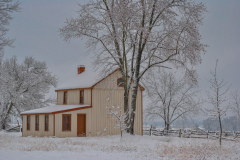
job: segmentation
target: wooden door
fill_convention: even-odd
[[[86,136],[86,115],[84,114],[78,114],[77,117],[77,136],[80,137]]]

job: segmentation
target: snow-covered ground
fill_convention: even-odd
[[[218,141],[214,140],[171,137],[139,136],[131,136],[125,133],[121,139],[119,135],[117,136],[91,137],[67,138],[35,137],[21,137],[21,133],[8,133],[0,132],[0,160],[25,160],[29,159],[40,160],[66,160],[64,159],[73,160],[77,159],[99,160],[109,160],[122,159],[126,160],[141,159],[147,160],[164,159],[239,159],[240,155],[240,139],[235,141],[223,141],[222,149],[218,146]]]

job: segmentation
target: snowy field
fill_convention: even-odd
[[[117,159],[130,160],[138,159],[149,160],[161,159],[166,160],[179,159],[224,159],[240,159],[240,139],[233,141],[223,141],[222,149],[219,148],[218,141],[214,140],[171,137],[139,136],[131,136],[127,134],[124,134],[122,139],[118,136],[89,137],[69,138],[34,137],[21,137],[21,133],[8,133],[0,132],[0,160],[29,160],[27,159],[36,160],[73,160],[77,159],[82,160],[113,160]]]

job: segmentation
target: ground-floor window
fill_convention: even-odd
[[[45,115],[45,131],[48,131],[49,129],[49,115]]]
[[[30,116],[31,115],[27,116],[27,130],[30,130]]]
[[[38,131],[39,131],[39,115],[36,115],[35,118],[35,130]]]
[[[62,117],[62,131],[71,131],[71,114],[63,114]]]

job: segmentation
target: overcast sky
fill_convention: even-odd
[[[77,74],[77,65],[85,65],[87,70],[90,66],[93,60],[91,55],[86,55],[85,41],[79,39],[73,40],[69,43],[64,42],[62,38],[59,35],[59,30],[64,24],[66,18],[72,17],[76,17],[76,12],[79,8],[77,3],[86,3],[89,1],[79,0],[20,0],[21,4],[21,12],[15,13],[13,14],[14,18],[11,22],[10,26],[10,30],[7,35],[8,37],[16,39],[14,43],[15,48],[5,48],[5,53],[4,58],[9,58],[16,54],[20,63],[27,56],[32,56],[37,60],[42,61],[46,61],[51,72],[59,77],[59,85],[73,75]],[[202,55],[202,63],[196,67],[199,78],[199,87],[202,91],[203,98],[206,90],[211,86],[207,81],[210,77],[210,69],[214,69],[216,59],[219,58],[218,69],[218,76],[231,84],[231,90],[240,89],[240,17],[240,0],[195,0],[198,2],[203,2],[206,6],[208,11],[205,15],[202,26],[200,26],[200,32],[202,36],[202,42],[209,46],[205,55]],[[52,89],[50,93],[51,95],[55,94],[54,89]],[[144,106],[147,106],[147,100],[145,100]]]

